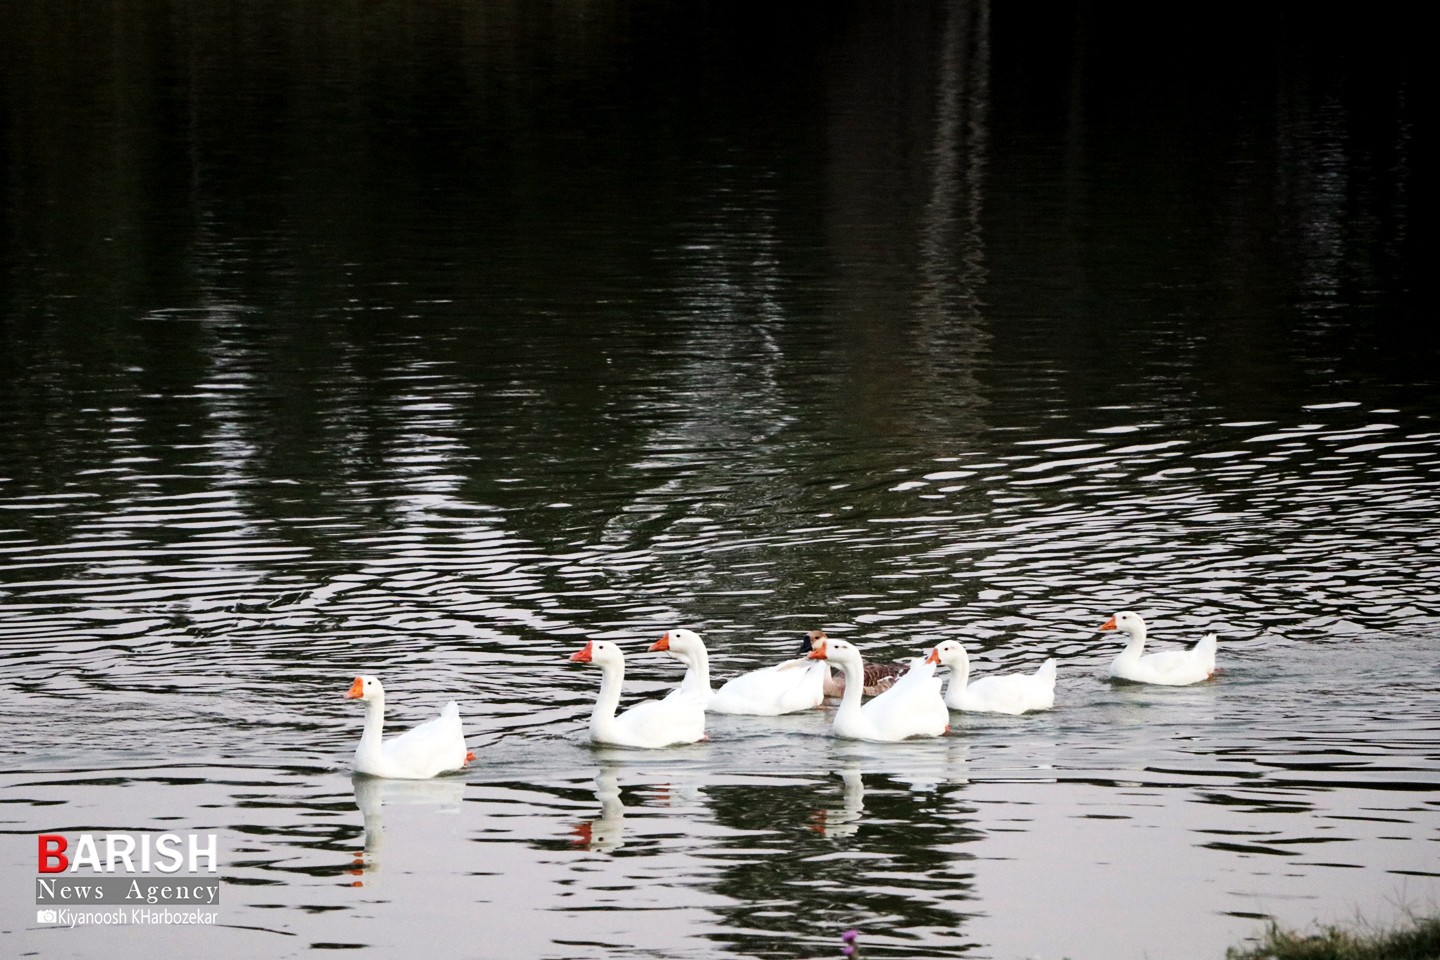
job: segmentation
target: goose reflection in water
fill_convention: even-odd
[[[840,807],[823,808],[816,810],[812,817],[812,828],[818,833],[830,838],[848,837],[857,834],[864,811],[864,785],[859,762],[852,762],[836,772],[843,782],[842,802]]]
[[[570,829],[570,841],[573,847],[600,852],[612,851],[626,844],[625,816],[627,808],[622,798],[618,780],[622,773],[647,780],[645,786],[636,788],[641,792],[640,804],[648,807],[695,808],[703,804],[703,798],[693,778],[675,768],[667,766],[635,768],[623,763],[602,762],[595,774],[596,797],[601,809],[598,817],[580,822]]]
[[[364,827],[363,851],[355,854],[349,873],[358,877],[370,877],[372,885],[378,877],[384,840],[384,808],[388,806],[433,806],[441,813],[458,814],[461,808],[466,780],[456,778],[444,778],[432,780],[394,780],[356,774],[352,779],[355,802],[363,817]],[[356,880],[351,886],[365,886],[365,880]]]
[[[624,822],[625,808],[621,799],[617,775],[613,767],[599,771],[596,777],[596,795],[601,807],[600,815],[595,819],[582,821],[571,830],[573,844],[584,849],[605,852],[619,848],[624,843]]]

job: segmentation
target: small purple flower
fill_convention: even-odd
[[[856,945],[856,941],[859,935],[859,931],[855,929],[846,930],[842,935],[842,940],[844,944],[841,948],[841,953],[844,957],[853,958],[858,956],[858,948]]]

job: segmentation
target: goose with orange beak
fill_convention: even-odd
[[[712,692],[710,685],[708,651],[700,635],[688,629],[672,629],[653,645],[651,651],[666,651],[688,665],[685,677],[671,697],[687,696],[703,698],[706,712],[729,714],[773,716],[814,708],[824,702],[823,682],[830,669],[824,664],[806,657],[796,658],[738,675]]]
[[[392,779],[428,779],[443,773],[459,769],[475,757],[465,744],[458,704],[453,701],[446,704],[439,716],[389,740],[383,739],[385,691],[378,677],[364,675],[356,677],[344,697],[364,701],[366,713],[362,736],[354,754],[354,769],[357,773]]]
[[[1113,661],[1109,671],[1110,676],[1133,682],[1163,685],[1189,685],[1209,679],[1216,671],[1217,636],[1213,633],[1206,634],[1192,649],[1143,654],[1147,636],[1146,623],[1139,614],[1127,611],[1115,614],[1100,627],[1101,631],[1117,630],[1127,635],[1129,643]]]
[[[989,675],[970,682],[969,654],[957,640],[946,640],[937,645],[926,659],[950,668],[950,679],[944,695],[945,702],[951,710],[1017,715],[1032,711],[1047,710],[1053,707],[1056,676],[1056,661],[1050,657],[1032,674]]]
[[[833,722],[834,735],[844,738],[885,742],[923,736],[927,737],[940,736],[949,730],[949,712],[941,693],[941,681],[935,675],[936,665],[918,656],[892,686],[862,705],[863,659],[859,649],[846,641],[826,638],[809,654],[810,658],[827,660],[842,669],[846,678],[846,686]]]
[[[641,701],[622,713],[617,713],[625,671],[625,657],[619,646],[611,641],[590,641],[583,649],[572,654],[569,659],[573,662],[594,664],[602,669],[601,684],[589,723],[590,739],[597,743],[647,749],[655,749],[705,740],[704,723],[704,697],[690,692],[684,683],[666,698]]]

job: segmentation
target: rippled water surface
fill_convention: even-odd
[[[1318,33],[1277,16],[1243,40],[1208,31],[1163,54],[1114,48],[1113,22],[1084,6],[1038,25],[980,3],[834,10],[824,22],[640,3],[534,10],[431,2],[368,11],[112,9],[86,23],[0,13],[7,59],[0,251],[0,690],[5,702],[0,929],[15,956],[294,956],[329,947],[370,956],[804,958],[838,955],[840,932],[858,927],[866,957],[1218,958],[1274,920],[1298,926],[1434,910],[1440,891],[1440,418],[1436,342],[1412,306],[1409,59],[1381,56],[1364,30]],[[960,639],[980,674],[1060,661],[1055,710],[1017,718],[957,714],[947,737],[899,744],[849,743],[828,735],[834,707],[781,718],[711,716],[707,743],[656,752],[595,748],[585,732],[599,677],[567,657],[595,637],[628,650],[627,699],[668,690],[680,668],[645,647],[676,625],[703,632],[718,679],[792,655],[802,632],[818,626],[887,661]],[[219,832],[224,888],[216,927],[61,929],[31,922],[36,834],[90,830]],[[477,761],[461,774],[416,784],[350,778],[362,713],[340,696],[358,672],[382,675],[397,729],[458,699]],[[1149,688],[1105,679],[1117,642],[1096,628],[1118,609],[1143,611],[1157,647],[1219,634],[1221,674],[1194,688]],[[1365,81],[1332,65],[1375,55]]]

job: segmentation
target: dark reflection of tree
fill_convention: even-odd
[[[992,154],[1005,160],[993,169],[984,223],[989,257],[987,316],[1017,333],[993,340],[995,365],[1055,362],[1062,373],[1050,386],[1071,409],[1096,404],[1143,387],[1148,394],[1192,404],[1196,395],[1249,417],[1293,408],[1292,397],[1330,388],[1337,360],[1384,383],[1397,383],[1396,368],[1434,357],[1435,325],[1412,322],[1411,274],[1415,256],[1409,197],[1413,194],[1414,68],[1421,60],[1396,41],[1397,22],[1314,18],[1282,5],[1259,9],[1238,32],[1222,20],[1195,18],[1177,44],[1117,47],[1122,31],[1146,24],[1131,11],[1087,2],[1059,6],[1041,23],[1009,4],[995,6],[989,119]],[[1006,408],[995,406],[996,423],[1005,426]]]
[[[863,782],[863,812],[851,821],[834,813],[854,807],[854,783],[846,785],[838,773],[826,786],[719,786],[706,789],[709,810],[718,822],[742,833],[723,841],[712,855],[728,863],[713,889],[731,901],[718,911],[731,933],[722,936],[749,957],[795,956],[804,952],[795,941],[802,936],[824,942],[850,927],[869,927],[873,933],[902,938],[912,929],[927,937],[928,956],[953,956],[965,952],[962,944],[943,945],[944,931],[956,931],[964,917],[963,904],[975,894],[973,874],[957,868],[956,846],[978,838],[950,788],[915,790],[884,775],[855,773],[855,779]],[[865,955],[887,955],[883,945],[870,941]],[[773,933],[774,937],[756,935],[752,930]],[[843,821],[844,830],[827,829]]]
[[[835,430],[879,437],[937,456],[953,452],[984,425],[979,413],[984,401],[974,371],[988,344],[980,310],[986,252],[979,220],[985,204],[988,155],[989,4],[961,2],[932,6],[897,30],[856,30],[832,80],[827,122],[831,140],[826,223],[835,279],[833,297],[827,308],[838,335],[832,347],[843,388],[834,393]]]
[[[9,496],[69,496],[87,509],[13,511],[5,543],[204,547],[198,528],[147,519],[166,498],[213,495],[231,515],[234,563],[261,582],[281,565],[246,547],[260,545],[315,564],[283,573],[298,580],[340,575],[410,534],[460,555],[466,530],[491,529],[535,568],[538,596],[576,593],[560,555],[618,550],[649,557],[626,570],[597,566],[594,578],[615,594],[684,597],[690,619],[752,626],[778,616],[845,620],[877,569],[914,575],[915,540],[855,535],[874,516],[907,518],[927,503],[891,493],[887,464],[918,472],[939,457],[993,445],[993,427],[1034,426],[1035,398],[1006,404],[997,383],[1057,393],[1057,411],[1111,402],[1137,384],[1161,398],[1201,390],[1240,405],[1281,405],[1353,367],[1383,383],[1431,384],[1435,325],[1413,322],[1413,68],[1366,25],[1268,9],[1244,32],[1216,20],[1158,47],[1129,44],[1130,14],[1078,3],[1043,18],[982,2],[842,6],[825,18],[734,5],[391,2],[367,5],[0,3],[0,489]],[[729,539],[725,563],[688,544],[697,519]],[[946,494],[946,505],[982,514],[991,494],[978,482]],[[58,560],[55,578],[105,576],[91,562]],[[439,489],[452,515],[413,505]]]

